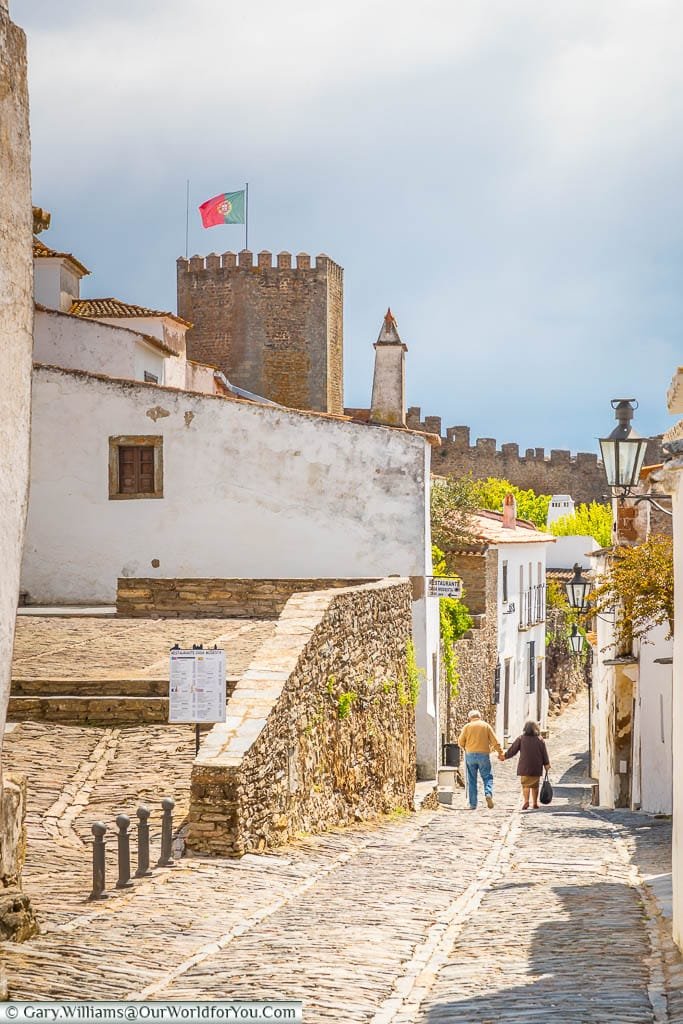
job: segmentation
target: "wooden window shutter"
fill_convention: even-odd
[[[528,647],[529,645],[529,686],[528,693],[535,693],[536,674],[535,661],[535,641],[530,641]]]
[[[119,494],[154,494],[154,446],[121,446],[118,453],[119,459]]]

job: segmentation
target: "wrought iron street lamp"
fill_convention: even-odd
[[[630,424],[638,404],[635,399],[613,399],[611,403],[618,424],[609,436],[599,440],[607,481],[613,492],[624,497],[629,495],[631,491],[638,483],[647,448],[647,439],[641,437]]]
[[[640,436],[631,425],[634,412],[638,407],[638,401],[632,398],[612,399],[611,403],[618,424],[608,437],[599,439],[605,472],[612,496],[618,498],[623,502],[625,498],[632,496],[633,489],[638,485],[647,449],[648,439]],[[665,514],[671,516],[673,512],[662,507],[657,501],[663,499],[670,500],[670,495],[652,493],[635,495],[633,499],[636,504],[646,501]]]
[[[586,605],[589,592],[591,588],[591,582],[581,575],[581,567],[577,562],[573,567],[574,575],[572,579],[565,584],[565,588],[570,607],[579,611],[583,611]]]
[[[584,646],[584,638],[582,633],[580,633],[576,624],[574,624],[569,639],[570,645],[573,653],[578,655],[582,654]]]

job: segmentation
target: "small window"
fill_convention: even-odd
[[[146,370],[144,372],[144,382],[159,384],[159,377],[156,375]]]
[[[508,561],[504,560],[502,564],[502,598],[503,602],[508,602]]]
[[[162,437],[122,436],[109,438],[109,499],[159,498],[163,497],[163,480]]]

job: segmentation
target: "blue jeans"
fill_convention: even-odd
[[[468,796],[470,806],[475,809],[477,805],[477,772],[481,775],[485,796],[493,796],[493,776],[489,754],[477,753],[467,753],[465,758],[467,778]]]

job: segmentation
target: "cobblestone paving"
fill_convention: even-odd
[[[374,1024],[507,1022],[511,1024],[667,1021],[665,982],[675,985],[681,963],[656,919],[632,857],[650,872],[667,866],[666,823],[643,832],[653,819],[597,813],[580,806],[585,722],[580,705],[556,720],[549,743],[557,788],[552,807],[538,812],[520,812],[513,766],[496,766],[496,807],[468,812],[459,793],[457,806],[306,838],[273,854],[234,861],[189,857],[97,905],[83,902],[89,888],[88,850],[81,845],[95,816],[107,816],[140,785],[156,785],[155,765],[163,754],[154,730],[92,730],[22,726],[7,738],[18,763],[26,758],[32,768],[30,831],[31,855],[25,883],[41,914],[44,934],[22,946],[2,946],[14,998],[302,998],[306,1022],[368,1021]],[[177,797],[181,806],[192,751],[184,740],[175,753]]]
[[[169,670],[168,650],[176,643],[190,646],[194,643],[217,644],[227,650],[228,675],[237,676],[244,671],[260,644],[274,633],[276,623],[271,620],[217,619],[128,619],[92,617],[49,617],[24,615],[17,618],[13,664],[13,678],[30,679],[124,679],[130,677],[168,678]]]

